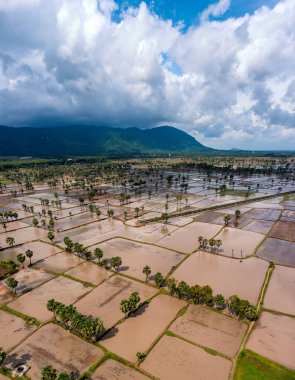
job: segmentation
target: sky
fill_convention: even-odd
[[[74,124],[148,128],[164,125],[172,125],[185,131],[207,146],[223,149],[237,148],[255,150],[295,150],[295,0],[289,0],[121,0],[0,0],[0,125],[42,127]]]

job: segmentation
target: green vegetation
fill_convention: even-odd
[[[120,307],[121,311],[125,314],[125,317],[127,317],[129,313],[130,313],[136,310],[140,301],[140,298],[138,292],[134,292],[130,295],[129,299],[123,299],[120,303]]]
[[[72,376],[73,375],[66,372],[61,372],[58,376],[57,371],[52,365],[48,365],[44,367],[43,366],[41,373],[41,380],[72,380],[75,378]]]
[[[235,372],[234,376],[234,380],[295,380],[295,372],[286,368],[255,353],[249,350],[243,350],[240,354],[238,358]]]

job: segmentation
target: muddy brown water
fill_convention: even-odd
[[[202,236],[205,238],[209,239],[215,235],[221,230],[221,226],[207,223],[195,222],[190,224],[183,227],[179,228],[174,232],[167,236],[157,242],[157,246],[158,245],[171,249],[186,253],[190,253],[197,249],[199,245],[198,240],[198,236]]]
[[[294,343],[295,339],[295,318],[275,314],[263,311],[253,331],[252,332],[246,345],[247,348],[257,353],[283,365],[294,370],[295,368],[295,347]]]
[[[167,336],[163,336],[157,344],[152,350],[140,367],[162,380],[177,380],[181,379],[190,380],[211,380],[213,379],[224,380],[228,379],[231,367],[231,361],[220,356],[210,354],[201,348],[174,337]]]
[[[276,266],[271,276],[270,280],[264,300],[264,307],[270,309],[282,312],[288,314],[295,314],[295,269],[287,267]]]
[[[61,273],[66,271],[84,262],[83,261],[83,260],[79,258],[75,255],[70,253],[61,252],[57,254],[49,257],[43,260],[38,261],[34,266],[40,268],[58,273]]]
[[[20,364],[27,364],[30,368],[27,374],[32,380],[40,380],[40,376],[42,368],[50,363],[59,372],[66,371],[81,374],[98,359],[103,356],[104,352],[99,348],[86,342],[58,326],[53,324],[49,324],[42,327],[22,343],[13,351],[9,354],[5,362],[7,366],[14,367]]]
[[[9,302],[9,307],[29,316],[35,317],[38,321],[44,322],[48,320],[52,317],[52,313],[48,311],[46,306],[48,300],[53,298],[57,301],[62,302],[68,305],[76,301],[77,299],[91,290],[91,288],[84,287],[83,284],[61,276],[53,279],[25,294],[10,303]]]
[[[172,332],[202,346],[205,346],[219,352],[234,358],[240,346],[244,335],[247,329],[247,325],[237,320],[230,317],[210,310],[203,306],[197,305],[190,305],[186,313],[175,321],[170,328]]]
[[[55,275],[46,272],[42,270],[36,270],[28,268],[22,268],[22,269],[12,276],[13,277],[18,281],[18,285],[16,289],[17,294],[20,294],[25,293],[29,291],[43,283],[53,278]]]
[[[85,262],[73,268],[66,272],[66,274],[86,282],[89,282],[96,285],[100,284],[103,280],[107,279],[111,274],[110,272],[94,263],[90,262]]]
[[[6,239],[9,235],[15,239],[15,245],[20,244],[21,244],[35,240],[42,239],[47,239],[47,232],[40,228],[28,227],[26,228],[22,228],[18,230],[0,234],[0,246],[2,246],[2,248],[8,247],[8,244],[6,243]]]
[[[24,320],[3,310],[0,310],[0,332],[1,330],[0,339],[0,347],[3,347],[6,352],[11,349],[18,344],[25,338],[33,332],[36,328],[35,326],[27,324]]]
[[[256,304],[268,267],[268,263],[255,257],[248,259],[242,261],[225,257],[219,255],[202,252],[197,252],[183,262],[172,275],[178,280],[187,282],[190,285],[210,285],[215,295],[219,293],[226,297],[236,294],[241,298],[249,300],[251,303]]]
[[[145,285],[127,278],[119,276],[114,276],[96,288],[90,293],[77,302],[76,307],[82,313],[102,318],[105,328],[109,328],[122,318],[125,316],[120,309],[120,304],[121,300],[126,299],[134,292],[138,292],[142,302],[156,294],[157,289]]]
[[[159,295],[151,301],[151,303],[142,307],[135,313],[116,328],[105,336],[101,342],[101,344],[111,351],[124,358],[132,362],[137,361],[136,352],[145,352],[148,348],[172,320],[180,309],[185,306],[184,302],[165,295]]]
[[[257,220],[253,220],[253,221],[246,225],[243,229],[245,230],[254,232],[262,234],[267,234],[270,230],[274,223],[273,221]]]
[[[104,258],[108,258],[119,255],[122,259],[122,265],[120,269],[123,273],[144,281],[146,277],[142,272],[144,266],[149,265],[153,274],[160,271],[165,277],[169,272],[169,271],[181,261],[185,256],[167,249],[145,244],[122,239],[113,239],[98,245],[104,251]]]

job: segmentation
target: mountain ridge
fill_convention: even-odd
[[[171,126],[162,126],[143,130],[135,127],[127,128],[114,128],[102,126],[72,125],[60,127],[56,126],[52,127],[20,127],[0,126],[0,139],[3,143],[1,149],[1,156],[81,156],[134,154],[163,153],[194,153],[208,151],[213,151],[213,149],[205,147],[194,138],[185,132]]]

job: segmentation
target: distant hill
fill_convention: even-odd
[[[1,156],[30,156],[37,157],[44,156],[48,157],[61,156],[92,156],[104,154],[109,155],[144,154],[149,153],[193,153],[211,151],[211,149],[204,146],[188,134],[176,128],[169,126],[165,126],[144,130],[136,128],[116,128],[89,126],[75,126],[36,128],[21,127],[17,128],[4,126],[0,126]]]

